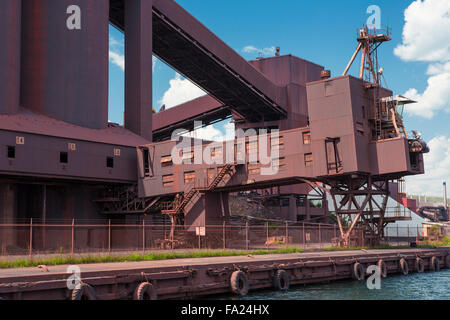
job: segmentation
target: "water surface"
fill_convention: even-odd
[[[439,300],[450,300],[450,268],[439,272],[432,273],[430,272],[420,274],[418,273],[413,273],[406,276],[396,275],[389,275],[389,277],[381,280],[381,290],[369,290],[365,282],[360,282],[349,280],[337,281],[320,284],[313,284],[292,286],[289,291],[285,292],[265,291],[258,291],[250,292],[248,296],[242,298],[232,297],[231,299],[254,300]],[[221,298],[230,300],[230,296]]]

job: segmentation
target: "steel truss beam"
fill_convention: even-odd
[[[344,180],[334,181],[328,181],[330,188],[329,192],[333,202],[340,232],[340,245],[347,246],[351,245],[352,236],[354,235],[356,228],[361,229],[363,241],[371,245],[378,244],[384,237],[384,221],[389,193],[389,185],[388,181],[374,183],[372,176],[369,175],[365,176],[359,176],[356,178],[349,177]],[[347,225],[345,227],[343,221],[347,221]]]

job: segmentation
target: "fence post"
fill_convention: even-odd
[[[226,248],[226,221],[223,221],[223,233],[222,231],[223,235],[223,250],[227,249]]]
[[[111,221],[109,218],[108,223],[108,253],[110,256],[111,252]]]
[[[365,235],[363,229],[362,232],[362,247],[365,247]],[[374,244],[369,244],[369,246],[372,245]]]
[[[249,248],[249,225],[247,220],[246,222],[246,249],[248,252]]]
[[[411,241],[410,240],[410,234],[409,230],[410,232],[409,223],[407,226],[407,237],[408,245]]]
[[[286,228],[285,232],[286,230],[286,236],[285,234],[286,238],[286,248],[288,247],[289,241],[289,233],[288,226],[288,222],[286,220]]]
[[[322,244],[321,229],[321,223],[319,223],[319,246],[321,250],[322,248]]]
[[[304,250],[306,247],[305,231],[305,223],[303,223],[303,229],[302,227],[303,231],[302,239],[303,245]]]
[[[145,255],[145,217],[143,218],[142,229],[142,254]]]
[[[75,222],[74,224],[75,220],[73,219],[72,218],[71,234],[71,255],[73,259],[74,253],[74,234]]]
[[[364,237],[363,230],[361,227],[360,232],[360,243],[361,247],[363,247]]]
[[[30,231],[29,235],[30,239],[29,246],[29,257],[31,261],[32,259],[32,252],[33,240],[32,242],[33,236],[33,220],[31,217],[30,222]]]

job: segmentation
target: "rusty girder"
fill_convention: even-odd
[[[373,178],[369,175],[365,176],[361,175],[356,178],[349,177],[345,180],[335,181],[330,181],[330,193],[334,205],[340,232],[340,242],[345,246],[350,245],[350,238],[356,227],[361,228],[364,233],[364,238],[375,244],[380,242],[384,235],[383,231],[384,227],[384,219],[386,211],[389,194],[389,185],[388,181],[374,183]],[[344,226],[343,219],[350,225]],[[381,198],[381,201],[375,197]]]

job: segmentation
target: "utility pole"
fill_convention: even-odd
[[[444,197],[443,202],[446,214],[448,215],[448,211],[447,198],[447,190],[446,181],[444,181],[443,184],[444,193]]]

